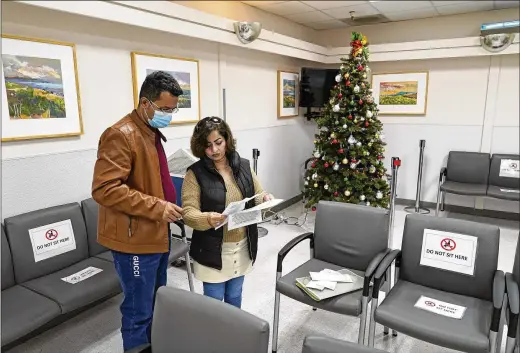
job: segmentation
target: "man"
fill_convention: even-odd
[[[178,83],[172,76],[164,72],[158,71],[147,76],[141,88],[138,107],[104,132],[100,138],[98,149],[98,157],[95,165],[92,189],[92,196],[99,205],[98,230],[98,242],[112,250],[116,270],[120,279],[125,299],[121,305],[123,346],[125,351],[149,343],[151,339],[151,326],[155,294],[159,287],[166,285],[168,259],[170,247],[169,223],[181,219],[182,209],[174,204],[176,200],[176,192],[168,170],[167,160],[161,141],[166,139],[158,129],[168,126],[174,113],[178,111],[178,98],[183,92]]]

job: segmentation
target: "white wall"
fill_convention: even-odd
[[[2,3],[2,33],[76,43],[83,120],[85,133],[80,137],[2,143],[2,217],[69,202],[74,202],[89,197],[98,140],[101,132],[133,109],[132,75],[130,61],[130,50],[200,59],[201,116],[220,115],[222,110],[221,89],[227,87],[227,120],[236,135],[239,153],[251,159],[251,148],[260,148],[259,175],[265,189],[282,198],[289,198],[299,194],[300,166],[312,151],[313,125],[305,125],[303,117],[278,121],[276,113],[276,69],[298,69],[300,62],[288,58],[224,46],[214,43],[90,19],[12,3]],[[181,147],[188,148],[193,125],[169,127],[163,131],[169,140],[165,145],[167,154]]]
[[[489,57],[445,59],[374,63],[370,65],[373,73],[425,70],[429,70],[429,81],[427,115],[423,116],[379,116],[384,125],[387,145],[386,152],[386,164],[388,168],[392,156],[401,157],[402,163],[398,177],[398,198],[415,200],[419,153],[419,140],[426,139],[421,200],[435,203],[440,167],[445,166],[449,150],[513,153],[519,154],[519,110],[518,105],[519,87],[519,55],[505,55],[493,58]],[[483,208],[513,212],[518,212],[518,203],[486,199]],[[446,203],[470,207],[475,207],[475,198],[447,194]],[[488,135],[492,138],[490,150],[486,150],[485,141]],[[490,83],[488,90],[488,81],[497,83],[495,91]]]

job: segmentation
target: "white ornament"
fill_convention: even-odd
[[[365,118],[363,117],[360,118],[361,121],[365,121]]]
[[[357,142],[357,144],[356,144],[358,147],[363,145],[362,144],[361,142]]]
[[[308,175],[306,179],[309,180],[310,180],[310,177]]]
[[[337,104],[333,107],[333,111],[335,112],[339,112],[340,110],[340,106],[341,105]]]
[[[319,158],[321,154],[319,153],[321,152],[317,151],[314,153],[314,157],[317,158]]]
[[[361,201],[364,201],[366,197],[364,196],[366,195],[361,195],[360,198]]]
[[[368,72],[372,71],[371,70],[369,66],[366,66],[366,71]]]
[[[360,88],[357,84],[354,88],[354,92],[357,93],[359,93],[360,89]]]
[[[344,129],[347,129],[347,125],[345,123],[343,126]]]
[[[308,185],[308,181],[305,181],[304,185],[305,183],[306,187]]]
[[[339,164],[335,163],[333,167],[334,172],[335,171],[338,171],[339,169]]]
[[[346,69],[345,68],[345,66],[343,63],[340,68],[342,70]]]
[[[348,190],[347,189],[344,193],[346,197],[347,195],[347,197],[351,195],[351,192]]]
[[[367,201],[366,204],[366,206],[370,206],[370,202]]]
[[[350,167],[352,168],[350,169],[355,169],[357,165],[355,163],[351,163]]]
[[[329,136],[333,139],[337,138],[336,137],[335,133],[333,133]]]
[[[312,175],[312,179],[315,180],[316,180],[318,176],[317,173],[315,173]]]
[[[371,173],[375,173],[376,169],[374,166],[370,166],[369,171]]]
[[[329,187],[326,183],[324,186],[325,191],[326,190],[330,189],[329,188]]]
[[[376,198],[378,199],[382,199],[383,196],[381,192],[379,190],[376,194]]]
[[[374,114],[370,111],[367,111],[366,116],[367,118],[371,118],[373,115]]]
[[[341,75],[338,74],[335,78],[336,82],[339,82],[337,83],[341,82]]]
[[[332,105],[336,102],[335,101],[332,97],[329,102],[330,102],[331,106]]]
[[[370,147],[372,147],[372,142],[369,142],[368,145]]]
[[[371,154],[367,151],[365,151],[365,155],[368,156]]]
[[[367,78],[367,75],[365,74],[363,74],[363,78]]]
[[[383,134],[381,134],[380,137],[381,140],[384,140],[385,139],[385,135]]]
[[[355,139],[351,134],[348,140],[349,145],[350,144],[354,144],[356,141]]]

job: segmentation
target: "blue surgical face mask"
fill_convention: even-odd
[[[172,119],[172,113],[166,113],[159,111],[155,111],[154,114],[153,118],[148,120],[150,126],[151,126],[155,128],[163,128],[167,127],[170,123]]]

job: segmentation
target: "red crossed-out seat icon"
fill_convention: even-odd
[[[45,233],[45,237],[50,241],[55,240],[58,236],[58,232],[54,229],[50,229]]]
[[[442,240],[440,245],[441,245],[442,248],[447,251],[453,251],[456,247],[456,243],[453,239],[449,238],[446,238]]]

